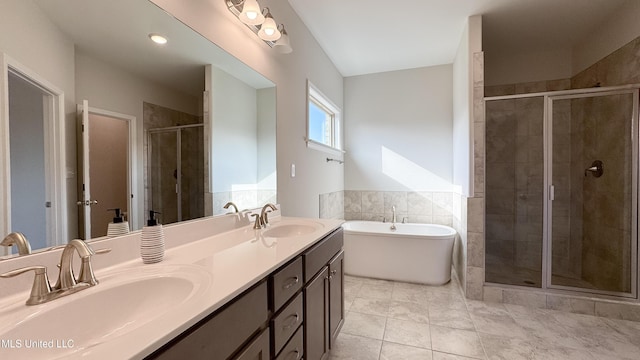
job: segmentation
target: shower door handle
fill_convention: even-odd
[[[595,160],[591,165],[591,167],[587,168],[584,173],[586,177],[590,171],[591,172],[593,176],[597,178],[603,175],[604,170],[603,169],[603,162],[599,160]]]

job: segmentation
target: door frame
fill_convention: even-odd
[[[11,187],[9,113],[9,92],[8,83],[9,73],[16,75],[36,86],[50,96],[43,104],[46,119],[43,125],[44,132],[45,164],[45,190],[50,204],[50,211],[47,211],[47,246],[54,246],[68,243],[68,206],[66,176],[66,145],[65,132],[66,126],[64,108],[65,95],[63,91],[38,74],[6,54],[0,52],[0,142],[2,149],[2,156],[0,156],[0,199],[3,203],[0,207],[0,234],[6,234],[12,231],[11,224]],[[8,254],[10,249],[0,250]]]
[[[114,118],[127,122],[129,135],[127,161],[128,176],[127,181],[127,190],[128,194],[127,199],[127,219],[131,229],[138,229],[140,218],[138,208],[138,201],[137,186],[138,182],[136,150],[136,136],[137,118],[134,116],[94,107],[88,106],[88,115],[92,114]],[[78,146],[78,150],[83,158],[87,155],[83,153],[84,143],[84,136],[80,136],[82,142],[82,146]],[[77,105],[78,111],[84,111],[84,103],[89,101],[84,100],[83,103]],[[80,194],[79,198],[85,200],[82,195],[82,187],[79,190]],[[85,224],[91,220],[82,217]],[[81,179],[85,174],[80,174]]]

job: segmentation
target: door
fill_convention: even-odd
[[[31,81],[16,73],[9,72],[8,81],[9,99],[10,169],[11,197],[12,201],[10,206],[12,231],[22,232],[30,242],[32,249],[39,249],[47,246],[52,243],[52,234],[49,230],[52,226],[49,214],[51,197],[48,190],[47,182],[53,180],[48,174],[45,152],[48,119],[47,104],[51,96]]]
[[[4,144],[0,156],[0,196],[0,235],[14,231],[24,232],[31,244],[33,250],[67,243],[69,237],[66,181],[67,177],[65,153],[64,118],[64,92],[46,79],[16,61],[0,51],[0,142]],[[27,104],[18,97],[19,106],[14,103],[17,94],[12,93],[19,87],[31,93]],[[11,249],[0,249],[0,255]],[[24,211],[28,212],[26,216],[18,213]],[[31,229],[38,231],[30,235]]]
[[[79,161],[81,172],[79,187],[80,231],[81,237],[86,240],[107,235],[107,224],[112,221],[114,214],[110,209],[120,208],[128,220],[136,219],[136,215],[133,189],[135,185],[132,163],[132,128],[134,127],[135,117],[95,108],[91,108],[86,100],[77,108],[80,120],[79,135],[82,146],[79,150]],[[135,221],[131,221],[129,225],[135,227]]]
[[[638,90],[619,90],[597,93],[564,95],[549,97],[547,134],[550,139],[547,161],[549,206],[547,215],[548,261],[547,282],[550,288],[567,289],[610,295],[629,297],[636,297],[637,251],[637,232]]]
[[[305,314],[304,313],[305,331],[305,350],[304,348],[305,359],[312,360],[322,360],[328,357],[329,339],[328,319],[329,313],[329,270],[326,265],[319,274],[307,284],[304,290]]]
[[[344,251],[342,251],[332,259],[329,264],[329,282],[330,286],[329,291],[329,318],[330,340],[330,348],[333,348],[336,339],[344,321],[344,255]]]

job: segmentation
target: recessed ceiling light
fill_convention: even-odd
[[[157,34],[149,34],[149,38],[154,42],[157,44],[162,45],[166,44],[168,42],[167,38],[161,35]]]

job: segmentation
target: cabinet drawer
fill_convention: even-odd
[[[277,315],[272,319],[272,327],[274,343],[274,352],[277,354],[287,342],[291,336],[303,321],[303,297],[301,292],[298,296]]]
[[[267,328],[238,355],[234,360],[268,360],[271,358],[269,342],[269,329]]]
[[[303,286],[303,275],[302,258],[298,257],[297,259],[270,277],[271,289],[271,299],[272,309],[274,313],[294,295]]]
[[[303,353],[304,327],[301,325],[291,339],[289,343],[285,346],[280,354],[276,358],[276,360],[299,360],[303,358]]]
[[[343,232],[342,228],[340,228],[331,234],[308,250],[303,254],[304,266],[304,277],[305,283],[314,277],[343,247]]]

